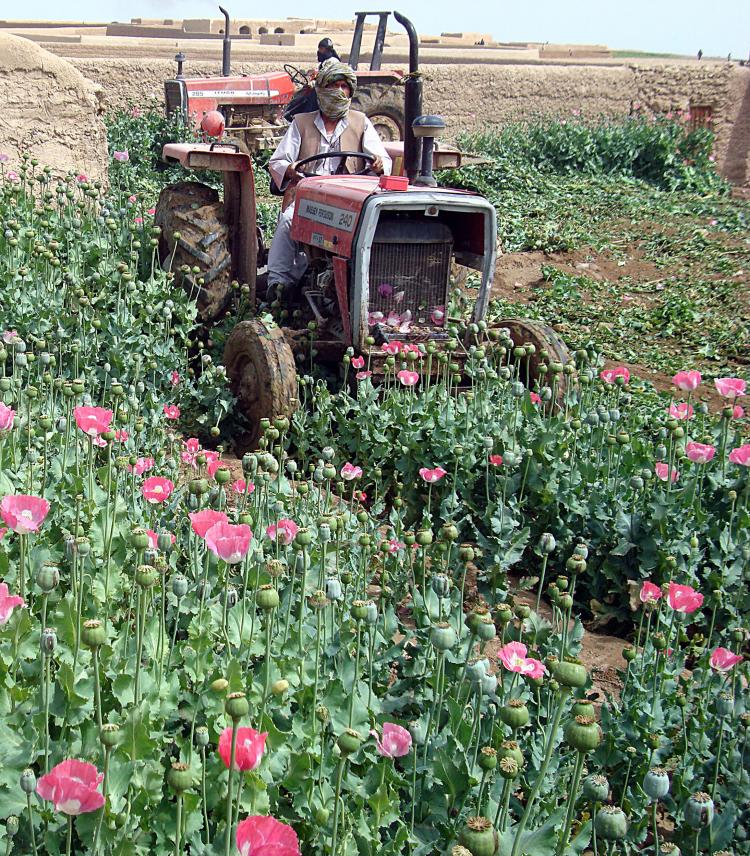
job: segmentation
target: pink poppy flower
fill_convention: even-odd
[[[542,403],[541,397],[537,393],[533,391],[529,393],[531,402],[533,405],[538,406]]]
[[[670,607],[676,611],[685,614],[690,614],[700,608],[704,599],[703,595],[695,590],[690,585],[680,585],[670,581],[667,599]]]
[[[142,225],[143,223],[143,218],[139,216],[136,216],[133,221],[135,225]]]
[[[405,544],[399,541],[397,538],[393,537],[387,542],[388,546],[388,554],[394,554],[405,547]]]
[[[180,382],[180,376],[178,371],[172,371],[170,378],[170,380],[172,387],[178,386]]]
[[[503,462],[503,457],[498,454],[492,454],[494,455],[489,455],[488,460],[490,464],[496,467],[502,466]]]
[[[351,358],[351,364],[353,368],[359,370],[363,368],[365,364],[365,360],[363,356],[359,356]]]
[[[77,175],[76,180],[79,183],[85,183],[89,180],[87,175],[82,173]]]
[[[400,327],[401,321],[401,315],[397,312],[391,310],[388,315],[385,322],[388,326],[396,328]]]
[[[623,381],[626,385],[630,379],[630,373],[628,367],[620,366],[612,369],[606,369],[600,372],[600,378],[606,383],[611,384],[615,384],[618,378],[623,378]]]
[[[251,481],[248,485],[244,479],[237,479],[230,485],[233,491],[238,494],[246,494],[250,495],[254,492],[255,488],[254,484]]]
[[[350,462],[346,462],[342,467],[340,473],[341,476],[344,480],[349,481],[363,477],[363,471],[361,467],[354,465]]]
[[[135,106],[131,108],[130,114],[132,118],[140,118],[142,114],[142,113],[141,109],[136,106]]]
[[[205,457],[206,461],[207,470],[210,470],[211,464],[216,464],[220,459],[218,453],[212,450],[201,450],[202,455]]]
[[[540,661],[534,658],[526,658],[523,674],[526,677],[533,680],[537,680],[543,677],[547,672],[546,666]]]
[[[645,581],[642,585],[639,594],[639,598],[642,603],[655,603],[663,596],[660,587],[649,581]]]
[[[700,372],[696,370],[685,370],[679,372],[673,376],[672,383],[679,389],[685,392],[692,392],[699,386],[702,380],[702,376]]]
[[[716,388],[719,394],[726,398],[731,399],[745,395],[746,391],[746,382],[739,378],[717,378],[714,382]]]
[[[218,458],[207,463],[207,473],[210,478],[214,478],[218,470],[223,469],[229,469],[224,461]]]
[[[24,599],[17,595],[10,595],[8,585],[4,582],[0,582],[0,625],[6,624],[10,618],[15,608],[25,606]]]
[[[9,171],[6,175],[6,181],[13,184],[20,184],[20,177],[18,173],[14,171]]]
[[[104,797],[98,789],[105,776],[92,764],[75,759],[70,759],[62,762],[38,780],[36,790],[40,797],[54,803],[55,810],[67,815],[74,816],[94,811],[102,807],[105,801]]]
[[[255,770],[261,762],[265,747],[267,732],[259,732],[250,727],[239,727],[237,731],[233,766],[234,770],[248,771]],[[228,769],[230,765],[230,759],[232,736],[232,727],[226,727],[220,736],[218,746],[219,755]]]
[[[248,551],[252,537],[252,531],[247,524],[234,525],[224,522],[217,522],[206,532],[205,541],[209,549],[218,557],[222,559],[228,564],[238,564],[243,560]]]
[[[172,420],[177,420],[180,416],[180,410],[178,406],[174,405],[169,405],[165,404],[163,407],[163,411],[166,418]]]
[[[669,465],[663,462],[657,462],[655,465],[655,472],[658,478],[662,481],[670,481],[673,483],[679,479],[679,472],[674,468],[670,468]]]
[[[689,441],[686,445],[686,454],[688,459],[694,463],[705,464],[712,460],[716,451],[715,447],[708,444],[704,444],[693,441]]]
[[[682,402],[678,404],[672,403],[669,408],[669,417],[679,420],[684,420],[692,418],[694,411],[693,407],[685,402]]]
[[[1,402],[0,403],[0,431],[7,431],[13,428],[15,416],[15,410]]]
[[[429,484],[435,483],[442,479],[447,474],[446,470],[439,466],[431,469],[424,467],[419,469],[419,474],[424,481]]]
[[[515,641],[506,644],[499,649],[497,655],[505,668],[510,671],[520,673],[525,673],[527,658],[527,647],[523,644]]]
[[[741,466],[750,467],[750,444],[742,444],[744,445],[731,450],[728,457],[730,462]]]
[[[236,844],[241,856],[300,856],[300,850],[297,835],[291,827],[269,816],[250,816],[238,824],[236,835]]]
[[[150,207],[152,208],[147,209],[146,213],[151,216],[153,216],[155,213],[155,207]]]
[[[398,355],[401,351],[403,347],[403,343],[398,340],[394,340],[387,343],[383,346],[383,352],[389,355]]]
[[[153,476],[145,480],[142,486],[142,493],[144,497],[149,503],[154,504],[160,503],[166,501],[174,490],[174,483],[169,479],[163,477]]]
[[[287,546],[292,543],[299,530],[298,525],[291,519],[282,518],[275,524],[269,525],[266,529],[266,535],[272,541],[280,540],[278,541]]]
[[[48,500],[35,496],[18,494],[5,496],[0,503],[0,515],[7,526],[15,532],[23,535],[38,531],[48,513],[50,506]]]
[[[736,405],[733,407],[732,418],[735,419],[740,419],[744,417],[744,409],[740,405]]]
[[[155,464],[154,458],[149,457],[138,457],[135,466],[127,465],[128,472],[134,473],[139,476],[153,468]]]
[[[16,330],[7,330],[2,333],[2,338],[4,343],[10,345],[15,343],[20,340],[20,336]]]
[[[128,197],[128,202],[132,204],[134,204],[137,200],[137,195],[133,194]]]
[[[212,509],[205,509],[197,512],[191,512],[189,515],[193,532],[201,538],[205,538],[208,530],[217,523],[228,523],[228,516],[225,512],[216,511]]]
[[[76,423],[80,430],[89,436],[96,437],[100,434],[109,430],[111,422],[113,418],[113,411],[105,408],[86,406],[75,407],[73,412]]]
[[[125,162],[129,161],[129,152],[126,150],[122,151],[113,151],[113,157],[116,161],[121,162]]]
[[[419,381],[419,373],[407,370],[402,370],[397,373],[397,377],[403,386],[410,387],[414,386]]]
[[[201,446],[199,440],[196,438],[188,438],[184,443],[185,448],[189,453],[195,454],[201,450]]]
[[[412,738],[410,732],[405,728],[393,723],[384,723],[383,728],[382,739],[379,739],[378,733],[372,729],[370,733],[375,739],[377,749],[380,755],[387,758],[403,757],[410,751],[412,743]]]
[[[385,317],[383,313],[379,311],[373,312],[368,312],[368,326],[375,326],[380,323],[382,323]]]
[[[435,326],[443,326],[446,318],[445,307],[441,305],[434,308],[431,314],[431,320]]]
[[[124,443],[129,439],[129,434],[127,430],[123,429],[119,429],[114,432],[115,436],[115,440],[119,442]]]
[[[145,530],[149,540],[149,545],[150,549],[154,550],[158,550],[158,535],[155,531],[150,529]],[[172,533],[162,533],[165,534],[170,534],[171,542],[173,545],[176,541],[176,536]]]
[[[372,371],[360,371],[355,374],[355,380],[362,381],[372,376]]]
[[[710,656],[710,665],[714,670],[725,673],[731,670],[732,668],[743,660],[742,656],[734,653],[727,649],[720,646],[713,650]]]

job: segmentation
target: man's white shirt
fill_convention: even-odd
[[[269,169],[277,185],[281,188],[288,165],[298,160],[301,142],[301,136],[297,123],[293,121],[269,161]],[[321,136],[318,154],[322,154],[341,150],[341,136],[349,125],[347,117],[340,119],[330,136],[326,131],[321,114],[318,112],[313,121]],[[369,118],[365,118],[365,126],[362,147],[364,152],[382,158],[384,174],[391,175],[392,162]],[[341,162],[341,158],[327,158],[319,161],[313,161],[303,167],[304,171],[319,175],[329,175],[335,173]]]

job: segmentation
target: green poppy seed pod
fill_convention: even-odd
[[[312,534],[310,530],[304,527],[299,529],[295,536],[295,545],[302,547],[309,546],[312,542]]]
[[[362,621],[366,619],[367,615],[367,605],[365,601],[360,600],[356,600],[351,603],[350,614],[355,621]]]
[[[710,826],[714,813],[714,803],[711,797],[705,792],[696,792],[686,801],[684,812],[685,820],[688,825],[694,829]]]
[[[6,836],[10,839],[14,838],[18,831],[19,827],[19,820],[17,816],[11,814],[6,820]]]
[[[82,642],[88,647],[93,649],[105,644],[107,637],[106,630],[101,621],[96,619],[91,619],[84,622],[81,636]]]
[[[473,658],[468,661],[466,667],[466,675],[472,683],[477,683],[488,673],[489,667],[489,662],[486,658],[480,657],[478,658]]]
[[[572,609],[573,605],[573,597],[569,594],[565,593],[560,595],[558,602],[560,608],[566,611]]]
[[[309,598],[309,604],[312,609],[324,609],[328,604],[328,600],[325,591],[321,590],[316,590]]]
[[[258,455],[249,453],[243,456],[242,461],[243,474],[253,476],[257,473],[258,467]]]
[[[315,714],[316,718],[320,723],[324,724],[328,722],[330,718],[330,713],[327,707],[320,705],[316,707]]]
[[[177,762],[173,762],[167,775],[167,779],[170,786],[175,792],[179,794],[191,788],[193,781],[192,773],[188,764]]]
[[[131,531],[129,541],[130,539],[130,545],[135,549],[141,551],[146,549],[149,545],[149,537],[147,532],[141,528],[136,528]]]
[[[23,770],[20,776],[20,786],[22,791],[27,794],[33,794],[36,788],[36,777],[34,771],[28,767],[27,769]]]
[[[733,696],[728,692],[722,692],[715,700],[715,707],[717,715],[721,717],[729,716],[733,715],[735,702]]]
[[[499,713],[500,720],[514,731],[526,726],[530,720],[530,716],[526,703],[519,699],[511,699],[508,703],[500,708]]]
[[[249,704],[244,692],[233,692],[228,695],[225,701],[225,711],[235,723],[244,717],[249,713]]]
[[[501,743],[498,753],[498,758],[510,758],[514,759],[519,769],[523,769],[525,763],[525,759],[517,741],[513,740],[506,740]]]
[[[481,688],[482,694],[486,696],[491,695],[496,692],[497,686],[497,677],[493,673],[482,676],[479,682],[475,686],[475,690]]]
[[[45,562],[38,570],[36,576],[36,582],[38,586],[43,592],[48,593],[54,590],[59,585],[60,579],[60,572],[57,564],[50,562]]]
[[[172,578],[171,582],[172,590],[172,594],[179,599],[183,598],[187,593],[188,589],[188,580],[183,574],[175,574]]]
[[[318,528],[318,540],[322,543],[329,543],[332,537],[330,525],[326,523],[321,523]]]
[[[602,802],[606,800],[609,794],[610,786],[606,777],[598,774],[593,774],[586,777],[583,781],[583,794],[585,798],[592,802]]]
[[[158,555],[157,549],[149,548],[144,551],[143,560],[143,564],[151,567],[155,566]]]
[[[569,587],[569,581],[568,577],[564,576],[557,576],[555,583],[561,592],[567,591]]]
[[[335,577],[330,577],[326,579],[325,588],[325,594],[328,599],[332,601],[339,601],[343,599],[343,592],[341,580]]]
[[[280,598],[278,593],[272,584],[265,584],[259,588],[256,594],[256,604],[265,612],[271,612],[279,606]]]
[[[363,741],[361,734],[357,731],[353,729],[346,729],[338,738],[337,743],[338,747],[343,755],[350,755],[357,751]]]
[[[426,529],[422,529],[417,531],[416,536],[416,543],[422,546],[430,546],[433,542],[433,535],[432,531]]]
[[[499,835],[488,818],[480,816],[468,818],[459,836],[459,844],[469,850],[472,856],[495,856],[499,847]]]
[[[369,600],[365,603],[366,610],[364,622],[370,626],[374,626],[377,622],[378,618],[378,612],[376,602]]]
[[[497,633],[494,622],[489,615],[486,615],[481,617],[476,627],[475,632],[479,640],[485,642],[489,641],[495,637]]]
[[[475,557],[475,551],[472,545],[468,544],[462,544],[458,550],[458,555],[460,560],[465,563],[473,561]]]
[[[476,634],[480,623],[481,623],[484,618],[489,616],[489,612],[487,608],[484,604],[480,604],[464,616],[464,623],[468,628],[472,634]]]
[[[582,716],[593,718],[595,718],[595,709],[593,703],[586,699],[575,699],[572,705],[570,713],[571,717]]]
[[[413,741],[414,746],[424,746],[426,735],[426,729],[424,724],[420,721],[411,721],[408,726],[408,729]]]
[[[498,608],[496,615],[498,622],[502,625],[506,625],[513,620],[513,613],[511,608],[507,605],[503,605]]]
[[[556,541],[554,537],[551,533],[545,532],[539,537],[538,548],[542,554],[551,554],[555,549],[556,545]]]
[[[653,800],[657,800],[661,799],[668,794],[670,787],[670,783],[669,776],[664,768],[656,767],[649,770],[644,777],[643,784],[643,791]]]
[[[628,824],[626,816],[620,807],[611,805],[604,805],[597,813],[595,824],[595,828],[598,835],[607,841],[617,841],[626,837]]]
[[[489,746],[485,746],[480,751],[478,762],[481,769],[485,771],[490,771],[496,768],[498,760],[496,750]]]
[[[637,656],[637,652],[633,646],[626,646],[622,651],[622,656],[625,661],[629,663],[634,661]]]
[[[458,528],[452,523],[446,523],[441,526],[440,534],[442,539],[449,542],[453,542],[457,540],[459,535]]]
[[[662,740],[662,736],[657,733],[650,733],[646,735],[646,740],[647,744],[651,749],[655,751],[660,748]]]
[[[448,597],[451,587],[451,582],[449,577],[443,573],[435,573],[431,579],[431,586],[434,593],[441,598]]]
[[[271,691],[274,696],[279,697],[283,696],[287,692],[289,688],[289,682],[284,679],[279,679],[274,682],[271,686]]]
[[[594,750],[599,744],[601,740],[601,731],[598,725],[593,718],[585,716],[577,716],[568,722],[564,730],[564,737],[568,745],[580,752],[589,752]]]
[[[353,576],[350,570],[342,570],[340,574],[341,581],[344,586],[348,586],[352,584],[353,580]]]
[[[526,604],[517,604],[514,608],[514,612],[517,618],[524,620],[530,616],[531,610],[530,606]]]
[[[661,632],[657,632],[652,635],[652,644],[655,650],[660,651],[664,651],[667,647],[667,641],[665,635]]]
[[[327,464],[322,469],[324,479],[331,480],[335,478],[337,474],[334,466]]]
[[[209,492],[210,488],[208,480],[204,478],[195,478],[190,481],[188,485],[189,493],[194,496],[200,496]]]
[[[277,579],[284,575],[286,567],[285,563],[281,560],[277,559],[271,559],[266,561],[266,571],[272,579]]]
[[[670,842],[661,842],[659,850],[659,856],[681,856],[681,852],[679,848],[674,843]],[[720,854],[716,852],[715,856],[720,856]]]
[[[551,669],[553,675],[560,685],[567,687],[576,688],[585,686],[588,676],[585,667],[580,662],[573,660],[566,660],[552,664]]]
[[[165,533],[159,533],[157,536],[157,546],[159,550],[163,552],[167,552],[171,551],[173,545],[172,534],[167,532]]]
[[[499,756],[498,765],[498,770],[502,778],[510,780],[514,779],[519,775],[521,768],[515,758],[509,755],[504,756]]]
[[[57,636],[54,628],[45,628],[40,635],[40,648],[42,655],[51,656],[57,648]]]
[[[452,626],[446,622],[433,625],[430,631],[430,642],[436,650],[441,652],[449,650],[453,648],[457,641],[457,637],[456,632]]]
[[[149,588],[156,584],[159,578],[159,574],[158,571],[149,565],[141,565],[136,569],[135,580],[138,585],[144,589]]]
[[[99,735],[100,741],[105,748],[112,749],[118,745],[120,738],[120,727],[115,723],[105,723],[102,727]]]

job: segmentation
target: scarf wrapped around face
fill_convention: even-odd
[[[345,117],[351,107],[351,97],[340,89],[325,89],[330,83],[340,80],[345,80],[351,90],[351,96],[355,94],[357,82],[355,73],[352,68],[346,64],[331,58],[321,66],[315,81],[315,87],[317,94],[320,111],[328,118],[337,120]]]

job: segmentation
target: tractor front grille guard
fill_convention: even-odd
[[[378,225],[371,252],[369,274],[368,326],[377,341],[399,339],[403,341],[443,337],[453,248],[452,234],[444,224],[409,221],[398,224],[398,235],[394,234],[393,221]]]

